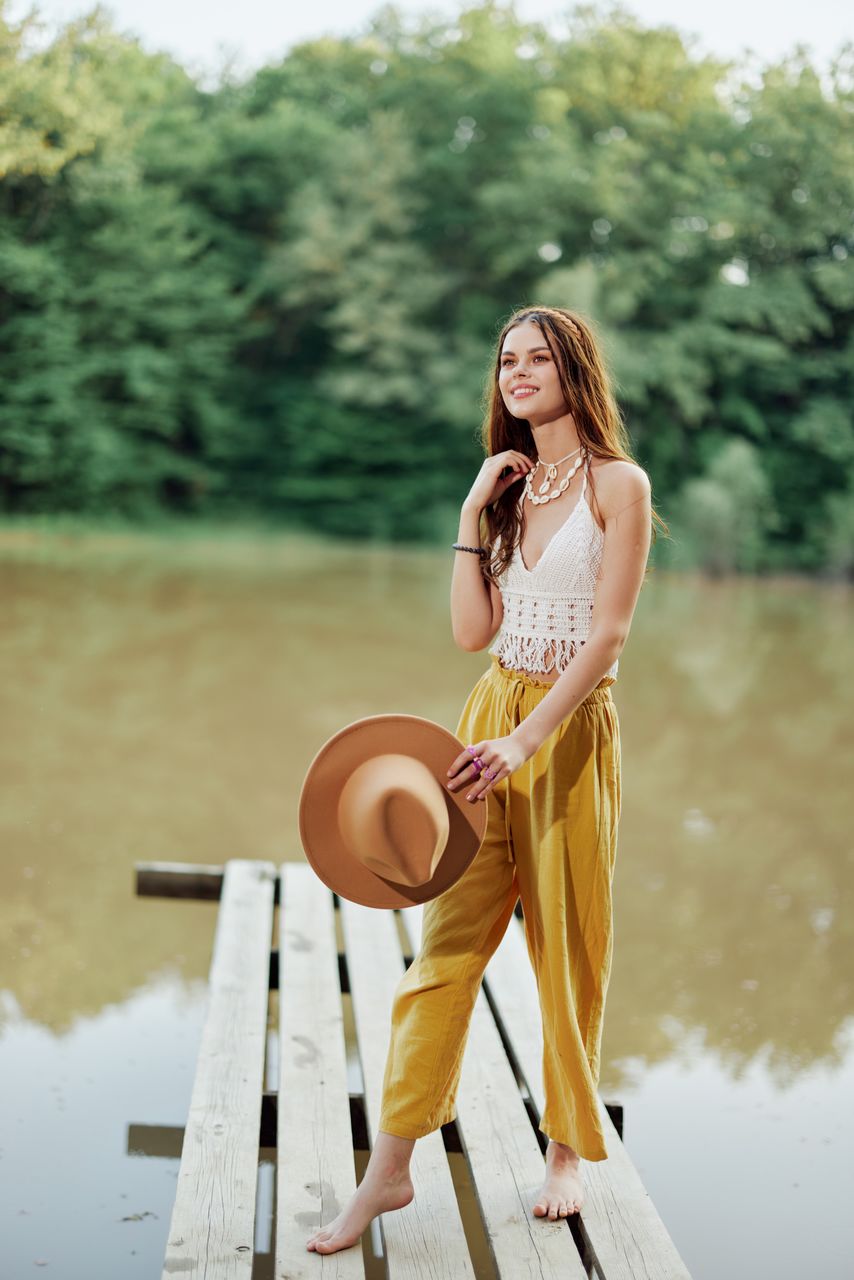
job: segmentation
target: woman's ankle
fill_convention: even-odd
[[[408,1173],[412,1153],[416,1140],[404,1138],[379,1130],[371,1154],[371,1162],[381,1176],[390,1178]]]

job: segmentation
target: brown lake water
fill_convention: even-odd
[[[216,906],[136,898],[135,860],[303,859],[295,820],[300,783],[315,752],[333,732],[358,716],[393,710],[429,716],[453,729],[461,704],[489,658],[455,649],[449,623],[450,560],[446,551],[324,545],[290,536],[45,535],[6,530],[0,541],[0,1279],[125,1280],[159,1275],[179,1162],[168,1137],[139,1145],[136,1126],[182,1126],[187,1111],[204,1006]],[[601,1096],[625,1104],[625,1143],[695,1280],[783,1280],[817,1272],[826,1280],[854,1276],[850,1204],[854,1193],[854,947],[852,593],[850,587],[799,580],[708,580],[656,571],[644,587],[614,689],[622,736],[623,800],[615,888],[615,951],[603,1042]]]

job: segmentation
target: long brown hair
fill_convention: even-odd
[[[576,312],[557,307],[531,306],[515,311],[505,323],[496,341],[494,365],[485,390],[485,415],[481,429],[481,442],[488,457],[512,448],[536,461],[537,451],[529,424],[510,415],[499,388],[502,347],[509,331],[527,319],[538,325],[555,361],[567,409],[572,413],[581,446],[597,457],[635,462],[622,416],[611,389],[611,380],[591,322]],[[508,487],[496,503],[486,509],[487,537],[481,541],[491,554],[482,563],[484,578],[494,583],[507,567],[522,533],[517,501],[520,491],[518,482]],[[653,543],[656,537],[655,523],[669,536],[669,528],[653,508]],[[593,502],[597,506],[591,468],[590,485]],[[498,551],[493,550],[499,533],[502,539]]]

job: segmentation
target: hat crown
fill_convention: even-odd
[[[433,876],[448,842],[449,830],[448,808],[443,789],[427,765],[417,758],[399,753],[376,754],[362,762],[349,776],[340,793],[338,805],[338,820],[341,837],[353,855],[370,871],[395,883],[411,887],[427,883]]]

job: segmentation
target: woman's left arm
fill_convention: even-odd
[[[605,523],[603,554],[588,638],[536,707],[509,735],[475,744],[456,757],[448,771],[448,788],[453,791],[465,784],[470,787],[466,798],[474,802],[485,799],[496,783],[521,766],[594,689],[621,652],[627,637],[645,573],[651,539],[651,488],[646,472],[633,463],[615,459],[598,477],[597,494]],[[473,770],[472,754],[479,754],[483,761],[484,772]],[[487,769],[493,773],[491,779],[484,776]]]

